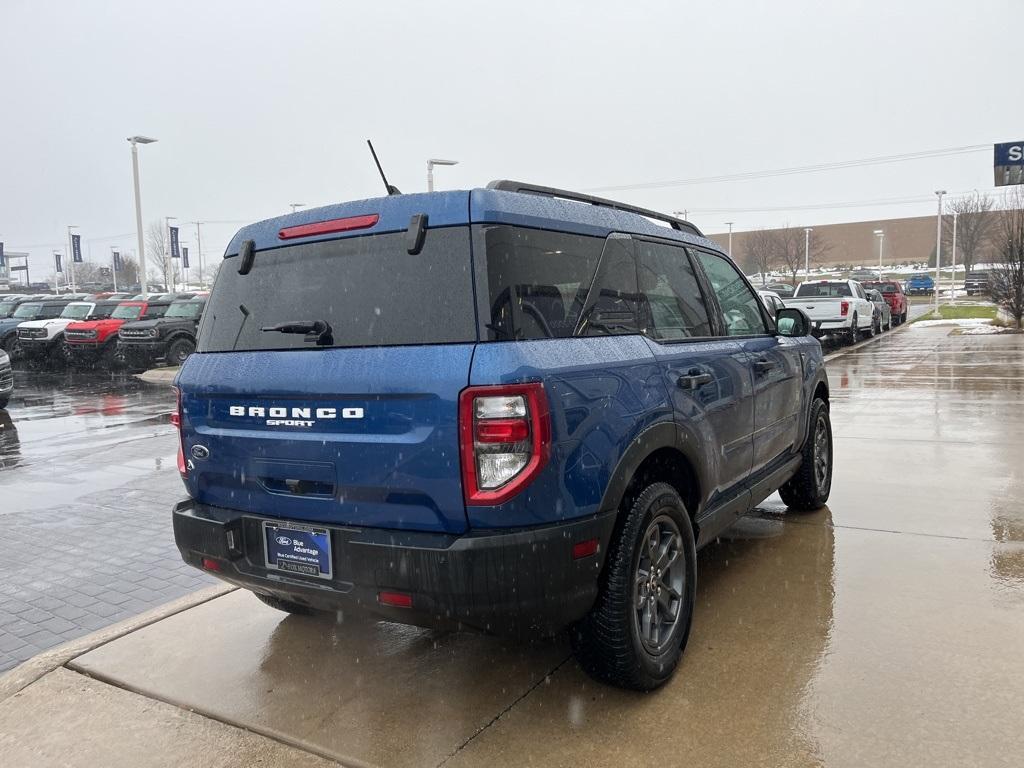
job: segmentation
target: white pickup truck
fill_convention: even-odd
[[[795,307],[804,311],[811,319],[814,335],[841,334],[851,343],[856,342],[860,335],[873,336],[875,326],[874,319],[875,306],[867,297],[864,289],[860,283],[854,280],[824,280],[801,283],[792,298],[784,300],[786,307]]]

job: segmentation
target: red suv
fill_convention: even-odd
[[[861,284],[866,288],[875,289],[882,293],[891,310],[892,324],[897,325],[907,321],[909,309],[909,303],[901,283],[897,281],[868,281]]]
[[[170,304],[170,299],[159,298],[147,301],[137,300],[122,301],[108,318],[72,323],[65,330],[65,341],[69,363],[76,367],[90,366],[100,361],[110,364],[121,363],[118,357],[118,331],[123,324],[130,321],[160,318],[166,312]]]

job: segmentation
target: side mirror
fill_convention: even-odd
[[[790,307],[784,307],[777,310],[776,321],[776,326],[778,334],[785,337],[802,337],[811,335],[812,327],[810,319],[801,309]]]

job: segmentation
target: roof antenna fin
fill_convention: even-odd
[[[388,195],[400,195],[401,193],[398,188],[388,183],[387,179],[378,158],[371,141],[368,138],[367,143],[384,184]]]

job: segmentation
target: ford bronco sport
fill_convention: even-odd
[[[820,348],[802,311],[783,307],[773,321],[744,276],[718,246],[685,221],[610,201],[516,182],[494,182],[486,189],[391,196],[302,211],[244,227],[228,246],[199,330],[198,347],[178,374],[179,469],[190,497],[172,511],[176,543],[185,561],[251,591],[271,606],[290,612],[365,611],[396,622],[527,635],[568,629],[575,654],[589,674],[619,686],[649,690],[668,680],[687,641],[695,604],[696,552],[776,489],[793,509],[819,508],[829,496],[832,466],[829,390]]]

